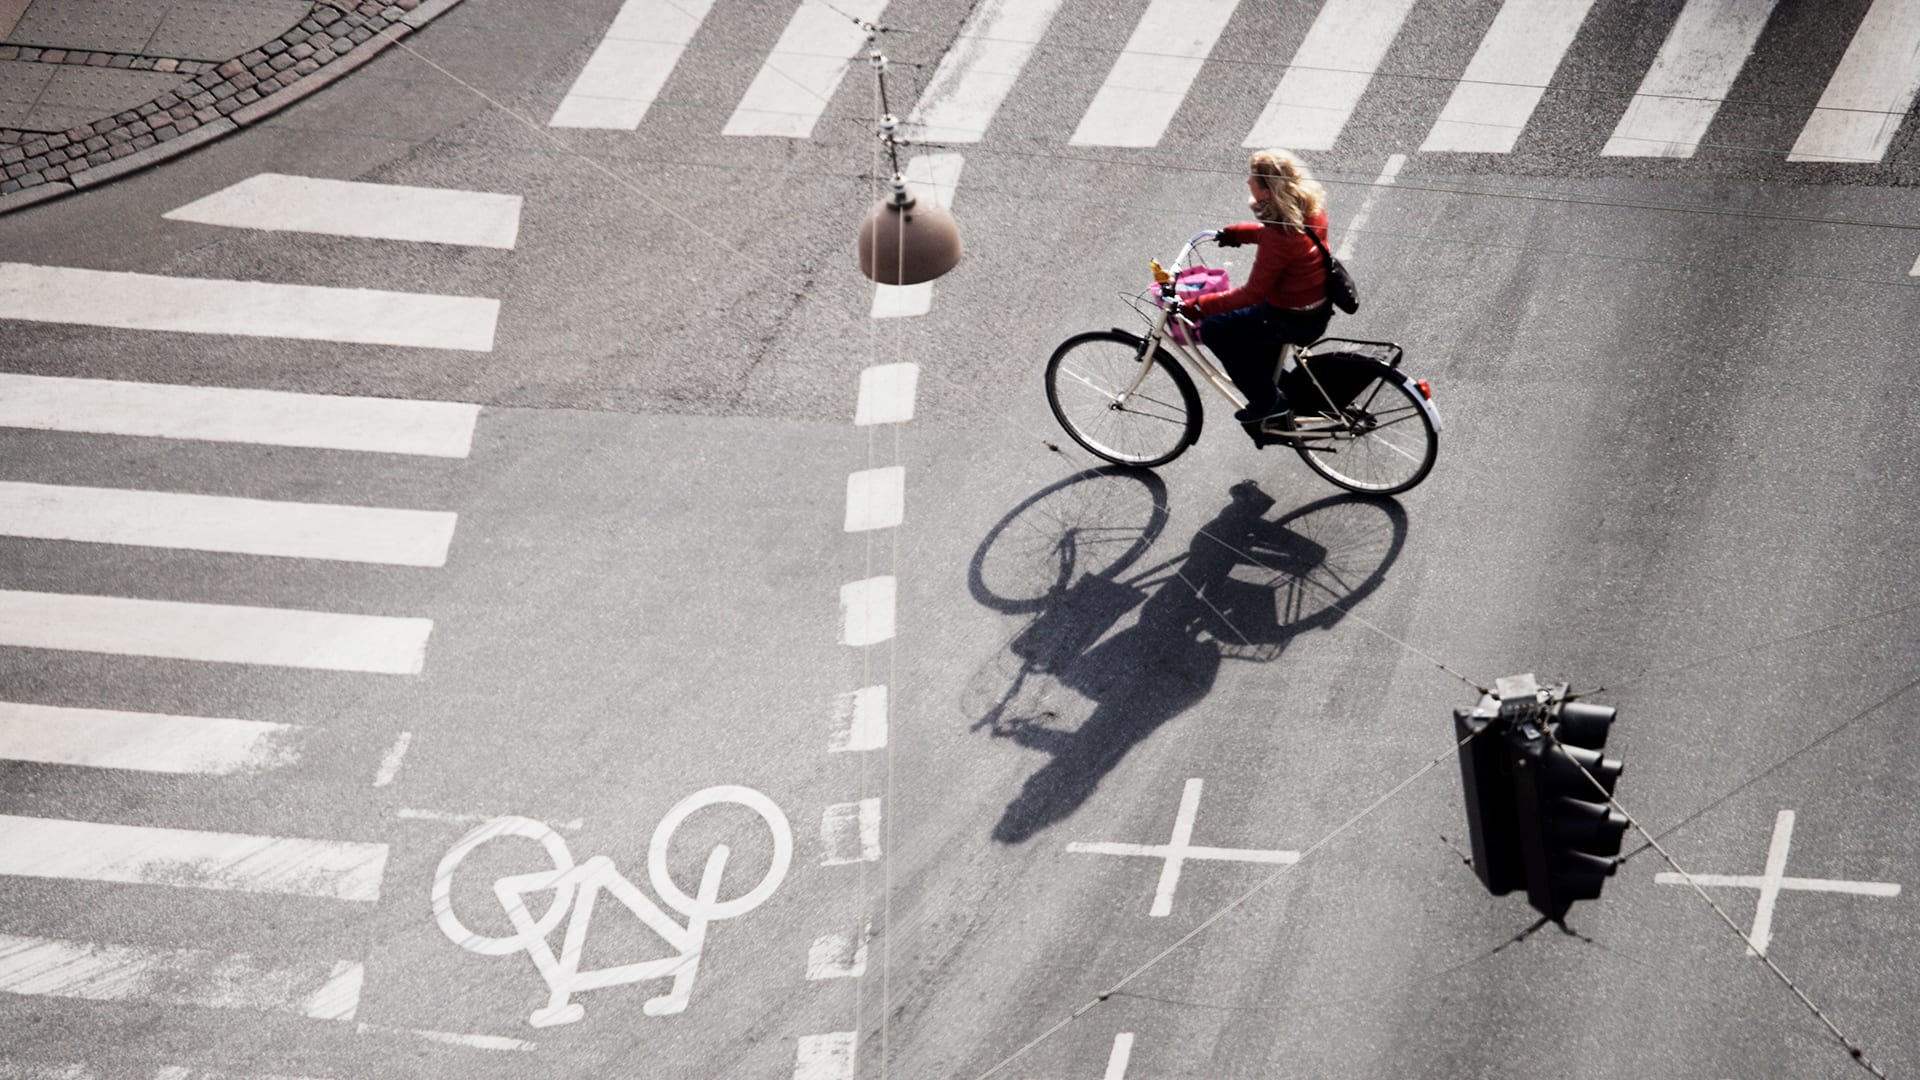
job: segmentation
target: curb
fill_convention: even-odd
[[[290,107],[368,62],[397,41],[453,8],[462,0],[317,0],[306,16],[279,36],[222,64],[209,66],[177,87],[136,108],[58,134],[37,133],[0,147],[0,215],[109,182],[184,154]]]

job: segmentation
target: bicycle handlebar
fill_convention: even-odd
[[[1195,246],[1202,242],[1214,240],[1220,235],[1218,230],[1202,230],[1192,235],[1185,243],[1171,264],[1177,267],[1186,261]]]

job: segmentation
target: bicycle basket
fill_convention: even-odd
[[[1177,295],[1180,302],[1190,302],[1201,296],[1231,290],[1231,279],[1226,269],[1201,266],[1194,266],[1180,272],[1175,279]],[[1197,340],[1189,342],[1186,328],[1177,321],[1169,320],[1168,331],[1174,340],[1182,344],[1198,344]],[[1164,300],[1156,294],[1156,303],[1164,305]]]

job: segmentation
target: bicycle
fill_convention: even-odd
[[[1047,363],[1045,379],[1048,402],[1058,422],[1075,442],[1102,459],[1133,468],[1153,468],[1174,460],[1198,439],[1204,416],[1191,369],[1238,409],[1247,403],[1218,362],[1200,346],[1196,323],[1174,313],[1182,286],[1203,262],[1192,261],[1196,246],[1220,235],[1207,229],[1190,237],[1173,260],[1173,272],[1152,261],[1158,309],[1145,336],[1119,328],[1078,334],[1059,345]],[[1420,484],[1435,464],[1441,422],[1428,384],[1401,371],[1402,348],[1394,343],[1324,337],[1309,346],[1283,345],[1276,360],[1275,379],[1296,412],[1293,432],[1255,435],[1260,445],[1290,444],[1312,470],[1337,486],[1365,495],[1393,495]]]

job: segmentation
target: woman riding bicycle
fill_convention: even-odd
[[[1248,182],[1250,206],[1258,221],[1226,226],[1217,236],[1222,247],[1253,243],[1257,248],[1254,264],[1244,284],[1228,291],[1203,296],[1181,307],[1182,313],[1199,322],[1201,338],[1248,400],[1248,406],[1235,414],[1260,443],[1259,432],[1282,433],[1294,428],[1290,406],[1274,381],[1274,363],[1282,344],[1307,345],[1323,336],[1333,312],[1326,293],[1326,269],[1321,249],[1305,232],[1311,228],[1324,244],[1327,232],[1326,193],[1299,158],[1284,149],[1266,149],[1253,154]]]

